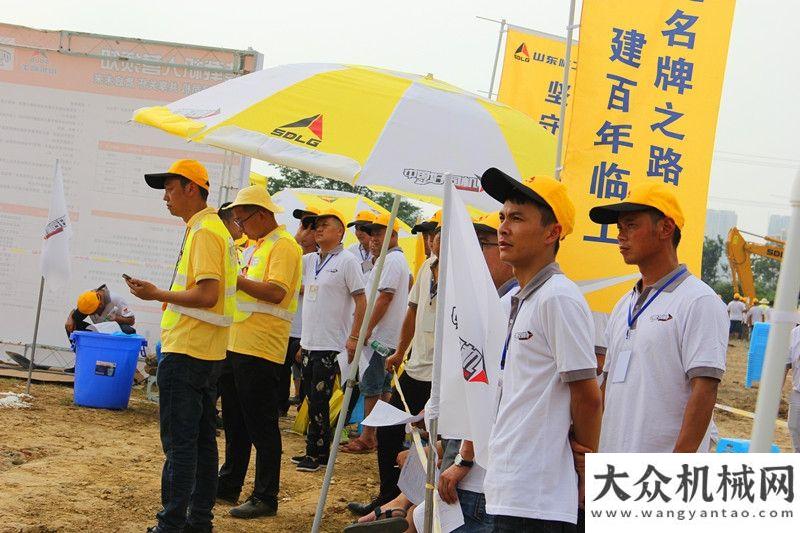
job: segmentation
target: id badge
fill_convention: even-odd
[[[317,298],[319,287],[318,285],[309,285],[306,290],[306,295],[308,299],[308,301],[312,302],[316,302]]]
[[[366,274],[367,273],[371,271],[374,265],[370,259],[366,259],[361,262],[362,273]]]
[[[624,350],[620,352],[615,365],[611,381],[613,383],[621,383],[625,382],[626,377],[630,362],[632,351],[630,350]]]

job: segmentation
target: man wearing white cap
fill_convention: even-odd
[[[729,323],[725,306],[711,288],[690,273],[687,266],[679,263],[677,249],[684,224],[684,216],[674,192],[674,187],[657,181],[647,180],[633,186],[624,202],[592,208],[590,219],[599,224],[617,224],[619,249],[625,263],[637,266],[642,276],[630,292],[622,297],[611,313],[606,332],[608,347],[605,365],[605,406],[600,445],[600,452],[624,453],[637,452],[661,453],[678,452],[704,452],[708,449],[710,424],[717,395],[717,388],[725,370]]]
[[[264,187],[250,186],[240,190],[234,202],[229,207],[236,223],[249,238],[256,241],[255,249],[238,277],[236,298],[237,308],[231,328],[227,354],[234,376],[232,389],[223,391],[223,416],[226,438],[225,462],[219,472],[218,498],[233,503],[237,501],[247,472],[252,446],[256,449],[254,489],[246,502],[229,510],[232,517],[249,519],[264,516],[274,516],[277,512],[280,474],[281,440],[279,425],[279,390],[293,315],[296,311],[302,272],[301,250],[293,236],[277,223],[274,215],[283,209],[275,204]]]

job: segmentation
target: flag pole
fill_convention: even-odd
[[[557,141],[555,167],[555,179],[560,181],[561,177],[560,175],[563,168],[562,162],[563,140],[565,128],[565,122],[568,92],[569,73],[571,66],[571,52],[573,40],[573,31],[577,27],[574,23],[574,19],[576,4],[576,0],[570,0],[570,4],[569,19],[567,27],[567,36],[565,56],[565,62],[562,79],[562,84]]]
[[[438,430],[440,386],[441,362],[445,322],[445,310],[441,299],[437,304],[435,330],[434,358],[431,393],[428,416],[430,420],[427,461],[424,533],[432,533],[434,521],[434,500],[436,459],[434,455]],[[445,177],[445,187],[442,211],[442,223],[439,264],[439,272],[437,293],[444,298],[446,294],[447,273],[450,252],[449,248],[450,214],[452,207],[451,195],[453,191],[451,174],[447,173]]]
[[[800,321],[796,306],[800,289],[800,270],[797,266],[800,262],[800,171],[795,178],[790,197],[790,202],[792,209],[787,241],[779,276],[774,307],[770,316],[771,325],[766,350],[749,450],[752,453],[769,453],[774,435],[776,417],[777,418],[787,356],[790,343],[790,332],[794,325]]]
[[[378,260],[375,265],[375,272],[372,277],[373,281],[368,289],[369,291],[366,310],[359,331],[357,344],[350,370],[335,431],[332,442],[323,483],[318,501],[312,528],[312,533],[319,533],[324,509],[334,470],[343,428],[347,417],[348,408],[358,373],[358,365],[364,344],[369,322],[373,312],[376,300],[377,290],[384,266],[394,225],[402,197],[395,193],[389,220]]]
[[[44,284],[45,280],[43,276],[40,279],[40,284],[38,298],[37,310],[35,322],[31,357],[29,363],[25,394],[30,394],[30,390],[34,365],[37,342],[38,332],[40,320],[42,301]]]

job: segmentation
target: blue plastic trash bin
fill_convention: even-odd
[[[720,438],[717,447],[717,453],[748,453],[750,444],[750,440],[746,439],[728,438]],[[780,449],[776,444],[772,443],[771,446],[771,453],[780,453]]]
[[[761,322],[754,324],[749,347],[746,374],[746,388],[751,388],[754,382],[760,381],[764,359],[770,328],[770,324]]]
[[[81,331],[72,333],[71,338],[75,343],[76,358],[75,363],[74,403],[81,406],[112,409],[125,409],[128,405],[138,358],[142,346],[146,345],[146,339],[139,335],[114,335]]]

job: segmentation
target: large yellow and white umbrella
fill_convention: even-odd
[[[553,173],[556,142],[531,118],[510,107],[460,89],[435,78],[368,67],[339,64],[291,64],[258,71],[209,88],[168,105],[143,108],[134,113],[133,120],[191,140],[347,182],[427,200],[442,198],[444,176],[449,173],[466,203],[486,210],[496,209],[496,203],[481,191],[479,175],[493,165],[517,177]]]

